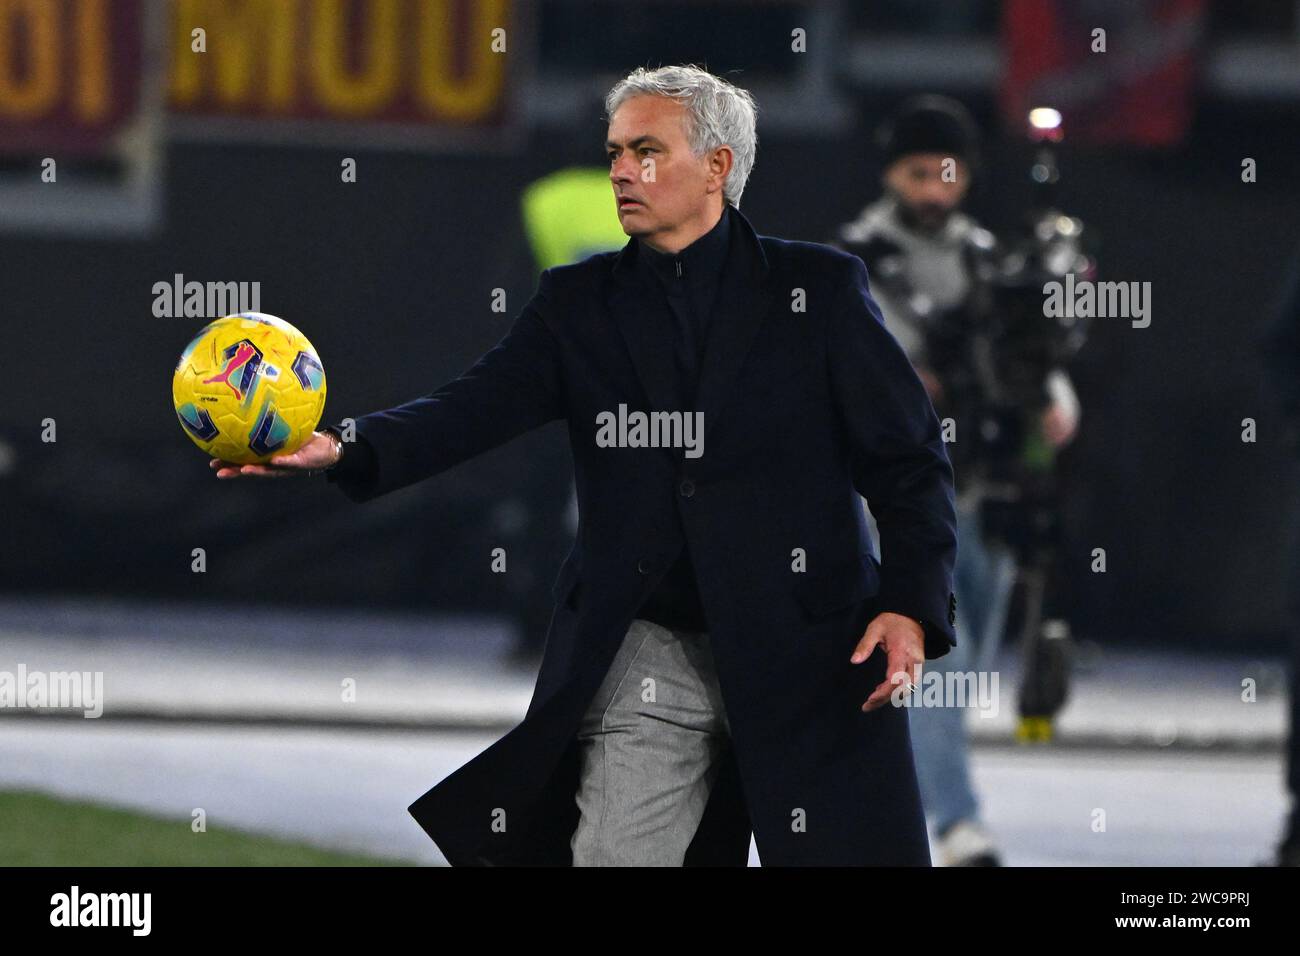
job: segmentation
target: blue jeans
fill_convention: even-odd
[[[939,673],[974,671],[983,673],[991,668],[1001,640],[1016,572],[1014,557],[1004,546],[983,541],[977,504],[959,503],[957,510],[958,549],[954,571],[954,591],[956,598],[956,646],[945,656],[925,664],[924,671]],[[978,803],[970,778],[964,707],[909,707],[909,724],[923,804],[934,831],[940,835],[959,821],[978,819]],[[878,530],[868,510],[870,532],[879,555]]]

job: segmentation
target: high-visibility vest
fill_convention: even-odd
[[[594,254],[623,248],[629,240],[620,223],[608,170],[597,167],[570,167],[550,174],[532,183],[524,190],[521,201],[524,224],[539,270],[575,262]]]

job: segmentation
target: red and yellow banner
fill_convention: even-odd
[[[162,109],[188,120],[187,129],[214,119],[221,135],[290,131],[290,136],[321,126],[364,143],[377,128],[427,134],[440,131],[492,133],[510,121],[509,91],[528,56],[514,30],[515,4],[510,0],[0,0],[0,151],[64,150],[95,151],[143,109]],[[146,34],[151,27],[160,37],[165,55],[146,61]]]
[[[502,121],[510,62],[520,51],[512,46],[510,0],[172,0],[170,69],[168,99],[173,112],[205,116],[313,119],[421,124],[492,125]],[[205,31],[206,52],[194,52],[195,30]]]
[[[0,0],[0,151],[58,150],[65,152],[95,152],[137,111],[141,85],[143,24],[141,0]]]

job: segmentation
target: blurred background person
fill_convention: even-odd
[[[525,227],[538,272],[560,265],[581,261],[592,254],[621,249],[629,240],[620,225],[610,187],[608,170],[604,168],[571,166],[552,172],[529,184],[523,192],[521,203]]]
[[[930,353],[942,315],[972,315],[997,249],[993,235],[960,210],[978,163],[978,132],[973,118],[962,104],[948,97],[925,95],[907,100],[879,130],[878,141],[883,153],[882,196],[839,230],[835,242],[866,261],[885,323],[911,359],[940,415],[958,414],[945,391],[945,363]],[[957,467],[956,478],[959,547],[955,575],[958,642],[954,650],[926,667],[942,674],[988,669],[999,646],[1016,575],[1015,555],[1004,542],[986,539],[980,513],[985,490],[980,470]],[[937,836],[940,862],[952,866],[1000,865],[994,839],[980,819],[979,804],[970,776],[964,709],[954,706],[912,708],[911,715],[914,747],[925,806]],[[1056,368],[1044,384],[1051,399],[1041,418],[1042,435],[1055,447],[1070,441],[1078,424],[1079,404],[1068,375]]]

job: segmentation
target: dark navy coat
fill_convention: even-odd
[[[633,263],[639,243],[547,271],[505,338],[463,375],[424,398],[356,419],[356,432],[374,449],[377,469],[334,479],[349,497],[360,502],[425,479],[555,418],[568,422],[580,515],[577,541],[553,585],[556,604],[533,697],[523,723],[415,801],[409,810],[453,865],[572,864],[569,841],[578,821],[576,730],[636,612],[688,539],[732,735],[722,768],[686,863],[745,865],[752,828],[762,864],[930,864],[905,709],[888,706],[863,714],[861,704],[886,675],[883,649],[858,666],[848,660],[872,616],[890,610],[922,621],[927,659],[945,654],[954,643],[951,579],[956,547],[952,472],[933,407],[904,353],[883,325],[862,260],[825,245],[762,236],[731,206],[732,239],[700,372],[703,455],[690,459],[680,449],[599,447],[597,417],[601,412],[674,410],[670,321]],[[873,554],[858,493],[878,518],[883,564]]]

